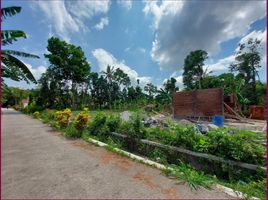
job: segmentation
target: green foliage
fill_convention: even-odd
[[[21,7],[16,6],[12,6],[12,7],[1,8],[1,12],[2,16],[1,15],[1,20],[2,22],[4,18],[5,19],[8,15],[10,17],[20,12],[21,11]]]
[[[73,138],[80,138],[82,134],[82,132],[76,129],[73,125],[70,125],[68,126],[64,129],[65,135]]]
[[[16,104],[18,105],[22,104],[21,101],[23,99],[27,99],[29,97],[30,91],[25,89],[23,89],[16,87],[9,87],[7,86],[2,89],[2,103],[3,107],[6,107],[8,105],[12,106]]]
[[[233,189],[237,191],[239,191],[245,194],[245,199],[249,199],[252,197],[256,197],[262,199],[266,199],[266,195],[267,189],[266,184],[266,180],[267,179],[263,178],[257,181],[252,181],[248,183],[241,182],[241,181],[229,183],[224,182],[221,184],[227,185],[225,186],[230,187]]]
[[[264,164],[263,156],[265,155],[265,150],[262,145],[258,144],[254,141],[256,137],[256,133],[244,131],[237,133],[232,135],[224,132],[224,130],[214,130],[209,132],[205,138],[207,146],[207,151],[211,154],[216,155],[233,160],[241,161],[249,163],[258,164]]]
[[[44,108],[40,106],[33,104],[31,104],[26,107],[25,112],[31,114],[29,113],[33,113],[37,111],[39,112],[43,110],[44,110]]]
[[[100,135],[105,134],[108,128],[106,125],[106,117],[107,119],[106,115],[102,114],[97,114],[93,119],[89,125],[88,128],[89,133],[96,136],[96,135]]]
[[[206,51],[202,50],[195,50],[197,51],[193,51],[185,58],[184,63],[183,82],[187,90],[200,89],[202,88],[202,83],[203,79],[207,74],[207,72],[203,70],[204,62],[208,57],[208,55]]]
[[[88,96],[85,95],[89,88],[90,65],[87,61],[83,51],[82,51],[81,47],[70,44],[57,38],[51,37],[48,41],[47,49],[49,53],[44,55],[51,64],[45,73],[41,77],[39,81],[40,88],[39,99],[35,99],[37,100],[42,104],[50,108],[57,108],[61,109],[67,107],[77,108],[79,104],[80,105],[85,103]]]
[[[108,118],[107,116],[106,123],[110,131],[113,132],[117,131],[120,125],[121,121],[120,117],[118,116],[110,115]]]
[[[128,136],[132,135],[135,135],[133,127],[131,122],[127,122],[123,121],[120,125],[119,130],[118,128],[118,132],[125,135],[130,135]]]
[[[147,138],[151,140],[159,142],[165,144],[185,148],[193,151],[215,155],[228,159],[233,160],[240,161],[248,163],[264,165],[265,148],[261,145],[254,141],[258,138],[257,134],[252,132],[246,131],[241,131],[237,133],[233,134],[228,133],[230,129],[223,128],[210,131],[207,135],[202,135],[196,132],[193,127],[183,127],[175,124],[175,129],[173,128],[164,129],[159,127],[147,129]]]
[[[159,163],[165,164],[169,163],[167,161],[167,157],[166,153],[160,150],[156,149],[153,149],[155,150],[149,152],[147,156],[151,159],[152,159]]]
[[[261,66],[260,63],[261,61],[260,48],[259,48],[261,41],[257,39],[249,38],[245,43],[239,44],[238,48],[239,50],[235,58],[235,62],[231,64],[230,69],[233,72],[238,72],[237,76],[244,80],[245,82],[245,87],[242,88],[242,95],[246,97],[250,102],[252,104],[256,104],[257,102],[256,89],[256,76],[258,76],[258,70]]]
[[[20,56],[32,58],[39,58],[38,56],[18,51],[10,50],[1,50],[1,62],[2,66],[1,70],[2,72],[2,77],[11,79],[15,81],[25,80],[28,84],[29,82],[30,81],[36,83],[35,77],[33,76],[31,72],[28,68],[22,61],[12,55],[19,56]],[[22,31],[18,30],[2,30],[1,33],[1,43],[3,46],[6,45],[11,44],[15,41],[17,41],[17,38],[26,38],[26,34]],[[15,7],[10,7],[2,8],[1,11],[1,20],[5,19],[8,16],[12,16],[20,12],[21,11],[21,7],[17,7],[13,6]]]
[[[194,169],[189,165],[186,165],[186,164],[182,162],[178,165],[170,165],[168,169],[164,170],[164,173],[176,177],[181,182],[187,183],[191,188],[196,190],[197,189],[201,186],[206,188],[209,189],[211,188],[212,184],[216,181],[216,177],[212,177],[207,175],[202,172],[199,172]]]
[[[78,114],[75,118],[74,122],[74,126],[77,130],[82,131],[87,127],[87,125],[89,118],[89,113],[88,109],[85,108],[82,112],[78,113]]]
[[[70,109],[66,108],[65,110],[61,111],[57,111],[55,114],[55,118],[60,128],[66,128],[68,125],[69,124],[72,113]]]
[[[139,113],[135,115],[134,116],[131,122],[133,127],[133,131],[132,133],[131,131],[129,136],[133,138],[141,139],[145,138],[146,134],[145,129],[142,122],[141,121],[140,115]],[[132,134],[133,133],[135,134]]]

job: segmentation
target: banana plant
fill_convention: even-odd
[[[39,58],[39,56],[19,51],[13,50],[3,49],[5,50],[1,50],[2,78],[9,78],[16,81],[24,80],[28,83],[30,82],[37,83],[36,79],[28,68],[22,61],[15,57],[16,56],[24,57],[29,58]],[[27,38],[26,33],[20,30],[2,30],[1,33],[1,42],[2,46],[10,45],[17,41],[18,38]],[[1,8],[1,22],[7,18],[13,16],[21,11],[21,7],[17,7],[15,6],[11,7]]]

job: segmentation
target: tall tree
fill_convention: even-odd
[[[178,91],[180,89],[176,86],[176,82],[177,82],[175,78],[172,77],[166,81],[163,85],[164,86],[164,90],[170,95],[172,96],[174,92]]]
[[[28,68],[22,61],[15,57],[15,56],[19,56],[29,58],[39,58],[38,56],[20,51],[12,50],[4,49],[6,50],[1,50],[2,77],[5,78],[9,78],[15,81],[25,80],[28,84],[30,81],[34,83],[37,83],[35,78],[32,74],[30,70]],[[10,45],[11,44],[19,38],[26,38],[26,33],[20,30],[2,30],[1,33],[1,42],[2,46]],[[1,22],[9,16],[10,17],[20,12],[21,11],[21,7],[17,7],[13,6],[15,7],[10,7],[2,8],[1,11]]]
[[[173,93],[179,90],[179,89],[176,85],[176,79],[172,77],[166,81],[163,85],[163,88],[159,88],[161,89],[157,91],[158,93],[158,95],[156,97],[157,102],[161,103],[162,104],[171,104],[173,96]]]
[[[49,67],[49,72],[57,83],[54,87],[60,87],[58,88],[63,95],[69,96],[68,101],[70,101],[70,104],[74,109],[77,105],[78,99],[77,99],[79,95],[82,91],[82,86],[89,81],[90,73],[90,65],[87,61],[83,51],[82,51],[81,47],[70,44],[57,38],[51,37],[48,41],[47,49],[49,53],[44,55],[48,59],[51,65]],[[60,95],[58,98],[62,98]]]
[[[238,76],[243,79],[245,80],[245,86],[243,89],[242,93],[249,99],[250,103],[255,104],[257,103],[256,90],[256,78],[258,75],[258,68],[261,68],[260,64],[261,58],[259,50],[260,45],[261,41],[257,39],[253,40],[255,39],[250,38],[247,42],[240,44],[239,45],[239,49],[237,53],[235,58],[235,62],[231,64],[230,69],[233,72],[238,72]]]
[[[208,55],[206,51],[202,50],[195,50],[197,51],[193,51],[188,55],[187,56],[184,61],[184,62],[183,83],[187,90],[200,89],[202,88],[202,81],[205,76],[211,72],[207,72],[207,68],[206,70],[203,69],[204,63],[204,62],[208,57]]]
[[[151,98],[152,100],[154,96],[157,92],[157,87],[152,84],[153,83],[150,83],[146,84],[146,86],[144,88],[145,91],[148,92],[150,100]]]

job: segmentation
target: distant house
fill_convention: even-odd
[[[22,99],[21,102],[23,106],[23,108],[27,107],[29,102],[29,99]]]

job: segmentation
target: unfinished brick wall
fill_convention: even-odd
[[[174,117],[192,117],[190,116],[199,117],[208,117],[216,115],[223,115],[224,110],[223,109],[223,92],[221,88],[217,88],[213,89],[208,89],[192,91],[180,92],[175,92],[173,95],[173,101]]]

